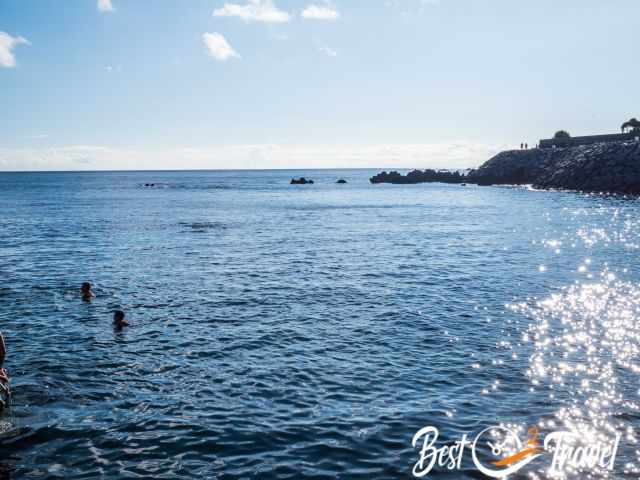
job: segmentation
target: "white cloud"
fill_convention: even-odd
[[[225,3],[223,7],[213,11],[213,16],[220,17],[237,17],[247,22],[254,21],[268,23],[285,23],[290,21],[291,17],[289,13],[278,9],[272,0],[249,0],[248,4],[244,5]]]
[[[104,146],[80,145],[52,148],[28,148],[0,149],[0,171],[69,170],[114,170],[201,169],[282,169],[305,168],[374,168],[378,169],[429,168],[447,168],[454,169],[476,167],[500,151],[510,147],[506,145],[488,145],[461,141],[453,143],[431,144],[381,144],[364,146],[344,145],[327,146],[260,144],[217,146],[198,148],[148,148],[117,148]]]
[[[114,8],[112,4],[111,0],[98,0],[97,3],[97,9],[103,12],[110,12],[114,11]]]
[[[30,44],[24,37],[13,37],[6,32],[0,31],[0,66],[4,67],[11,68],[16,66],[16,60],[12,51],[17,45],[24,44]]]
[[[203,34],[203,40],[207,48],[210,55],[217,60],[221,61],[225,61],[231,58],[240,58],[239,54],[233,49],[224,36],[216,32],[212,33],[207,33]]]
[[[328,5],[324,6],[318,6],[313,4],[306,7],[301,14],[303,18],[307,19],[324,20],[337,20],[340,15],[338,11],[334,8]]]
[[[323,47],[319,47],[319,51],[324,54],[330,57],[337,57],[338,53],[334,50],[326,46],[321,46]]]

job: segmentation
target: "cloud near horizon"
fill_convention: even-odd
[[[337,20],[340,16],[339,12],[334,8],[328,5],[320,6],[312,4],[306,7],[302,12],[301,16],[306,19],[323,20]]]
[[[241,19],[246,22],[279,23],[288,23],[291,19],[291,15],[277,7],[272,0],[249,0],[249,4],[243,5],[230,3],[226,3],[220,8],[214,10],[213,17],[236,17]]]
[[[104,170],[126,170],[269,169],[360,168],[391,169],[420,168],[441,168],[458,169],[475,167],[507,147],[506,145],[488,145],[462,141],[453,143],[431,144],[397,144],[361,146],[338,145],[334,146],[315,146],[264,144],[217,146],[197,148],[169,148],[165,149],[117,148],[105,146],[81,145],[58,147],[0,149],[0,171]]]
[[[112,4],[111,0],[97,0],[97,7],[99,11],[104,12],[111,12],[115,10]]]
[[[17,64],[13,51],[15,47],[21,44],[31,45],[29,41],[21,36],[13,37],[4,31],[0,31],[0,66],[7,68],[14,68]]]
[[[327,56],[332,57],[337,57],[338,53],[334,50],[329,47],[325,46],[321,46],[320,48],[319,46],[319,51]]]
[[[203,40],[210,56],[219,61],[225,61],[231,58],[240,58],[240,56],[228,42],[224,36],[216,32],[211,33],[203,33]]]

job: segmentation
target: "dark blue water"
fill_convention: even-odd
[[[525,425],[581,420],[633,433],[639,423],[638,392],[640,335],[636,329],[639,285],[640,207],[639,200],[531,190],[433,184],[409,186],[369,185],[373,171],[222,172],[0,173],[0,327],[7,339],[9,354],[6,365],[13,376],[13,407],[2,419],[4,433],[0,438],[0,468],[13,478],[407,478],[418,456],[410,440],[422,426],[437,425],[445,442],[499,423]],[[637,459],[632,433],[623,440],[614,478],[623,478]],[[434,470],[430,476],[449,478],[483,478],[467,461],[461,471]],[[111,327],[112,311],[123,308],[133,326],[118,334]],[[88,304],[79,299],[79,285],[87,279],[95,284],[96,299]],[[289,186],[289,178],[302,175],[315,179],[316,185]],[[560,361],[575,366],[584,362],[601,370],[566,370]]]

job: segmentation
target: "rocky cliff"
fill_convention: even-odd
[[[521,151],[508,151],[500,153],[469,174],[468,179],[469,183],[488,184],[532,184],[537,188],[565,189],[596,192],[640,194],[640,142],[612,142],[557,149],[537,149]]]
[[[425,182],[468,183],[476,183],[480,185],[519,184],[532,184],[535,188],[550,189],[563,189],[593,192],[603,192],[633,194],[640,194],[640,142],[635,141],[627,142],[611,142],[563,148],[520,150],[501,152],[476,169],[470,171],[465,175],[457,173],[428,170],[410,172],[406,175],[402,175],[397,172],[383,172],[371,178],[371,183],[421,183]]]

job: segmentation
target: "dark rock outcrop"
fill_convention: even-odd
[[[336,184],[346,184],[347,182],[347,181],[343,179],[340,179],[336,181]]]
[[[411,171],[405,175],[403,175],[396,171],[388,172],[384,171],[370,178],[370,182],[374,184],[379,183],[406,184],[412,184],[432,182],[453,183],[463,183],[465,180],[465,176],[459,172],[454,172],[442,170],[437,170],[428,169],[423,171],[419,170],[415,170]]]
[[[498,154],[480,166],[478,169],[470,171],[467,176],[467,181],[471,183],[475,183],[479,185],[510,184],[514,185],[525,184],[532,184],[542,174],[550,159],[548,154],[552,153],[556,150],[550,149],[534,149],[530,150],[523,150],[505,151]]]
[[[0,414],[4,410],[9,407],[10,401],[10,384],[9,380],[0,379]]]
[[[625,143],[607,143],[569,149],[571,151],[559,153],[550,165],[534,183],[535,188],[567,189],[594,192],[604,192],[634,194],[640,194],[640,142],[629,142]]]
[[[290,184],[295,185],[314,184],[314,181],[310,179],[306,179],[305,177],[302,177],[298,179],[291,179],[291,180]]]
[[[421,171],[415,170],[404,176],[395,171],[381,173],[371,178],[371,183],[387,183],[408,184],[428,182],[463,183],[475,183],[479,185],[515,185],[530,184],[539,189],[563,189],[590,192],[633,194],[640,194],[640,141],[620,141],[616,142],[606,142],[563,148],[553,148],[507,151],[498,154],[476,169],[469,171],[466,175],[458,172],[427,170]]]
[[[640,194],[640,142],[611,142],[565,148],[501,152],[476,170],[469,172],[468,181],[482,185],[493,184],[532,184],[535,188],[548,189],[562,189],[597,192]]]

